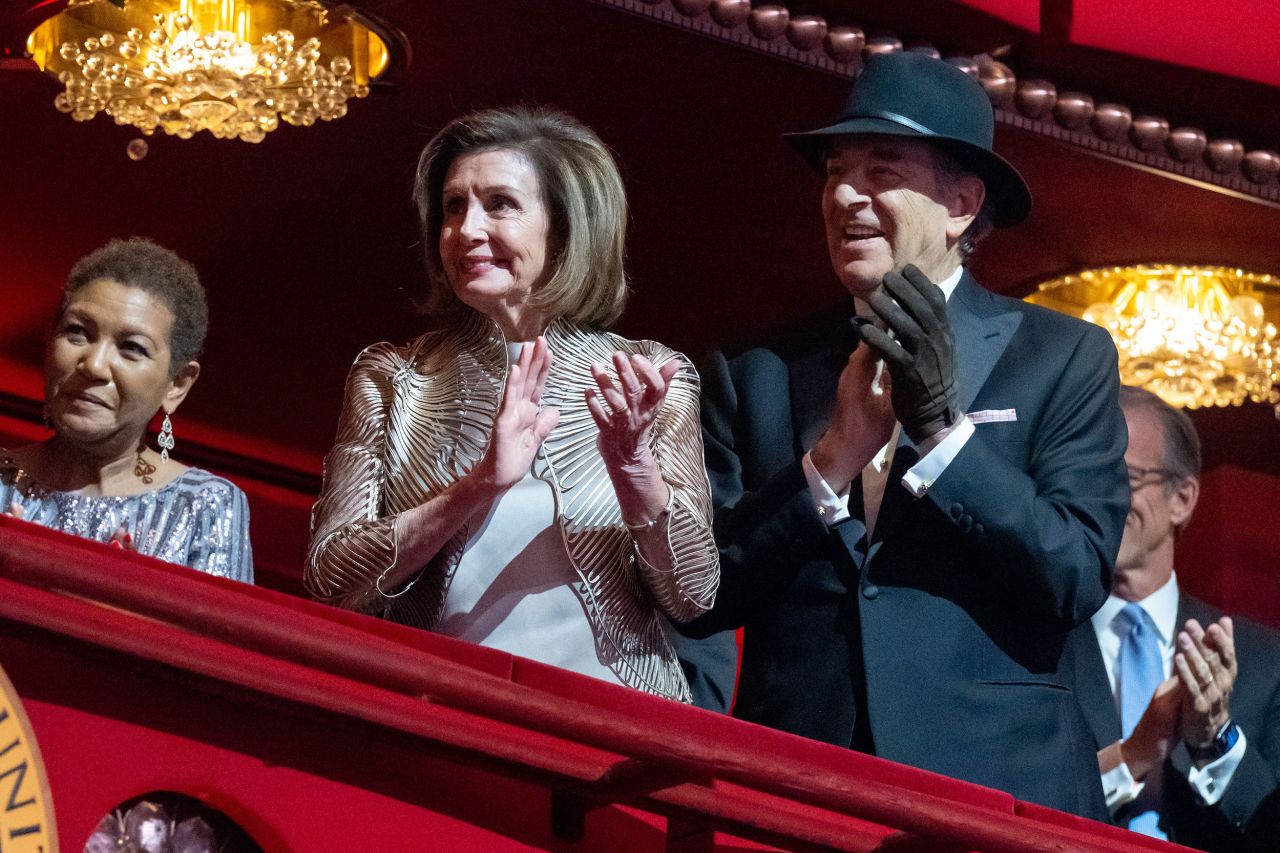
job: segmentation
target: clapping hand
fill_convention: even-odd
[[[1183,631],[1178,633],[1174,667],[1186,690],[1181,712],[1181,736],[1193,757],[1210,750],[1218,733],[1230,718],[1229,701],[1238,669],[1234,646],[1233,627],[1230,617],[1224,617],[1204,630],[1195,619],[1188,620]]]
[[[836,404],[831,423],[812,449],[812,461],[825,482],[837,493],[843,492],[867,463],[890,439],[894,426],[894,414],[891,401],[892,377],[884,368],[875,351],[867,346],[858,346],[850,356],[838,380]]]
[[[1135,780],[1143,780],[1152,769],[1162,764],[1171,752],[1176,740],[1180,709],[1186,695],[1186,691],[1177,675],[1173,675],[1158,686],[1151,700],[1131,734],[1121,745],[1121,754]]]
[[[939,287],[913,265],[907,265],[900,274],[893,272],[885,274],[882,286],[869,295],[868,304],[894,336],[870,323],[858,327],[861,338],[880,355],[892,377],[892,399],[895,415],[910,439],[918,445],[959,421],[954,361],[954,337],[947,314],[945,297]]]
[[[616,383],[604,364],[593,365],[592,374],[598,387],[586,389],[585,395],[588,408],[599,429],[598,447],[615,487],[624,516],[629,522],[642,522],[654,519],[665,505],[668,492],[650,448],[650,440],[657,415],[665,400],[670,382],[682,366],[680,359],[672,358],[658,368],[642,355],[614,352],[612,359],[617,377]]]
[[[559,421],[559,409],[540,405],[552,361],[548,345],[540,335],[533,346],[524,345],[517,361],[509,370],[495,423],[486,452],[473,472],[494,490],[502,491],[517,483],[529,472],[534,456]]]

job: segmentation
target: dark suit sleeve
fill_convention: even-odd
[[[1226,792],[1216,807],[1231,824],[1245,828],[1249,835],[1260,838],[1265,837],[1274,842],[1280,837],[1276,834],[1280,829],[1280,731],[1280,694],[1273,694],[1264,728],[1256,733],[1256,737],[1248,741],[1244,757],[1233,775]]]
[[[702,636],[742,626],[755,606],[768,601],[771,593],[785,583],[785,576],[798,562],[797,555],[808,549],[831,548],[833,539],[824,521],[818,516],[799,459],[791,458],[786,366],[773,355],[756,351],[731,362],[714,352],[703,369],[703,394],[701,411],[706,460],[715,510],[714,530],[721,556],[721,583],[713,611],[679,629],[688,636]],[[761,444],[772,443],[769,453],[778,454],[777,443],[786,442],[788,460],[754,483],[744,467],[744,457],[761,455]]]
[[[1166,799],[1173,795],[1171,814],[1177,841],[1213,850],[1273,850],[1280,835],[1280,672],[1276,662],[1280,660],[1280,636],[1244,620],[1236,620],[1236,641],[1240,670],[1231,704],[1233,716],[1246,735],[1246,751],[1221,799],[1213,806],[1204,806],[1192,792],[1189,785],[1166,786]],[[1178,767],[1174,770],[1185,778],[1187,767]]]
[[[1043,383],[1050,390],[1038,422],[1032,425],[1030,456],[1025,470],[989,442],[980,427],[930,489],[929,498],[962,532],[971,550],[968,564],[985,575],[986,587],[1005,590],[1019,603],[1019,618],[1065,631],[1085,621],[1106,600],[1129,502],[1128,484],[1123,459],[1128,437],[1118,402],[1119,379],[1115,349],[1104,329],[1080,326],[1074,347],[1058,375],[1042,375],[1049,358],[1022,367],[1029,383]]]
[[[678,625],[673,624],[669,636],[689,686],[694,706],[719,713],[728,713],[733,700],[736,683],[739,652],[735,630],[726,630],[701,638],[685,636]]]

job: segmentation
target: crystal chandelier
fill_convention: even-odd
[[[1154,264],[1092,270],[1046,282],[1028,301],[1069,313],[1106,328],[1118,347],[1121,378],[1125,384],[1148,388],[1173,406],[1191,408],[1236,405],[1249,401],[1271,403],[1280,402],[1280,353],[1277,349],[1277,322],[1280,318],[1280,278],[1229,268]]]
[[[345,116],[349,99],[367,97],[370,82],[385,70],[389,61],[387,42],[348,6],[333,9],[313,0],[71,0],[64,11],[43,22],[28,38],[28,52],[41,69],[57,77],[66,88],[55,97],[56,108],[83,122],[105,111],[117,124],[135,126],[148,135],[160,130],[187,140],[203,129],[218,138],[260,142],[283,121],[304,126]]]

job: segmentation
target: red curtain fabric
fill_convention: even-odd
[[[1058,5],[1071,7],[1070,42],[1226,75],[1280,87],[1280,64],[1275,63],[1273,43],[1280,32],[1280,5],[1266,0],[1131,0],[1121,3],[1110,0],[1058,0]],[[958,0],[964,4],[1033,32],[1040,32],[1041,0]]]

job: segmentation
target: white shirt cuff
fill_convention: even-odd
[[[833,525],[850,517],[848,506],[849,494],[847,489],[843,495],[835,493],[817,470],[811,459],[811,452],[807,452],[802,458],[802,468],[817,512],[828,526]]]
[[[965,415],[939,444],[926,454],[904,475],[901,482],[916,498],[923,497],[963,448],[975,431],[975,427]]]
[[[1206,806],[1213,806],[1222,799],[1234,773],[1245,755],[1246,739],[1242,730],[1236,742],[1226,754],[1201,768],[1196,768],[1192,763],[1187,778],[1190,785]]]
[[[1135,781],[1129,769],[1125,763],[1121,762],[1113,769],[1100,775],[1107,808],[1113,814],[1121,807],[1135,799],[1142,791],[1145,783]]]

